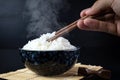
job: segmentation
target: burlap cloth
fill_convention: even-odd
[[[94,70],[98,70],[102,68],[101,66],[95,66],[87,65],[83,65],[79,63],[78,64],[74,64],[76,65],[71,69],[65,73],[64,74],[52,77],[46,77],[38,75],[33,72],[27,68],[22,69],[15,71],[2,74],[0,74],[0,78],[2,78],[10,80],[79,80],[83,78],[85,76],[77,76],[78,67],[84,67]]]

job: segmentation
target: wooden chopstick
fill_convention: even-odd
[[[93,16],[85,16],[81,18],[66,26],[56,32],[55,36],[52,37],[47,40],[49,42],[54,40],[61,36],[62,36],[67,33],[68,33],[77,27],[77,24],[78,20],[83,20],[89,17],[90,18],[94,18],[99,20],[103,20],[104,18],[105,17]]]
[[[81,20],[79,19],[70,24],[65,27],[64,27],[56,32],[56,36],[58,34],[64,30],[76,24],[78,20]],[[80,18],[83,19],[84,19],[88,17],[89,16],[85,16],[85,17]]]
[[[77,27],[77,24],[78,20],[81,20],[79,19],[70,24],[65,27],[64,27],[56,32],[55,36],[52,37],[47,40],[48,42],[51,41],[52,41],[61,36],[71,31]],[[86,16],[81,18],[82,20],[88,17],[89,16]],[[90,15],[89,17],[91,17]]]
[[[64,27],[56,32],[56,35],[63,31],[64,30],[75,24],[77,24],[75,23],[79,20],[77,20],[72,23],[65,27]]]

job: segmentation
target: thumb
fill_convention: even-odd
[[[87,10],[86,10],[85,14],[91,16],[89,15],[94,15],[102,13],[106,11],[112,10],[111,9],[111,7],[113,0],[97,0],[93,5],[92,7]]]

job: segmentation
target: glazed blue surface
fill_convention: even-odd
[[[69,51],[71,50],[61,51],[32,51],[22,50],[21,48],[20,53],[21,57],[23,62],[24,62],[25,66],[29,68],[31,70],[40,75],[49,76],[54,75],[58,75],[63,73],[70,69],[77,61],[77,59],[79,55],[80,52],[79,49],[73,50]]]

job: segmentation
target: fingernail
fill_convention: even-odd
[[[92,9],[90,7],[86,12],[86,14],[89,14],[90,13]]]
[[[89,18],[87,18],[84,20],[84,24],[87,26],[91,25],[91,22]]]
[[[84,24],[84,20],[79,20],[77,24],[78,28],[82,29],[86,29],[88,27]]]

